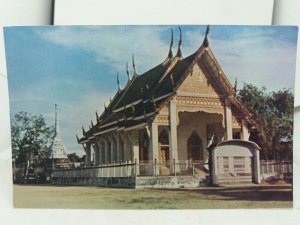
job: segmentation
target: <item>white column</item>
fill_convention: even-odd
[[[260,165],[260,160],[259,151],[260,150],[256,149],[252,152],[254,152],[253,156],[254,170],[254,182],[259,184],[260,183],[261,183]]]
[[[102,164],[105,163],[105,143],[102,137],[100,140],[100,150],[101,156],[100,161],[101,159],[100,163]]]
[[[114,159],[114,141],[112,136],[110,136],[112,135],[108,136],[108,140],[110,144],[109,143],[110,148],[109,150],[110,152],[109,151],[110,159],[108,161],[110,162],[108,163],[113,163]]]
[[[126,160],[125,155],[125,139],[123,134],[121,134],[119,135],[119,139],[120,155],[120,160],[122,160],[123,164]]]
[[[218,168],[217,153],[214,148],[211,153],[212,155],[212,182],[214,185],[218,185]]]
[[[154,122],[152,123],[151,132],[151,141],[152,151],[152,155],[153,165],[155,162],[155,158],[156,160],[156,162],[159,163],[159,159],[158,146],[158,124]],[[159,173],[159,166],[156,166],[156,170],[154,167],[154,174],[158,175]]]
[[[122,155],[120,154],[121,148],[120,143],[120,139],[119,135],[115,134],[114,137],[116,141],[116,163],[117,163],[121,162],[119,161],[122,160],[120,156]]]
[[[91,145],[92,144],[88,143],[86,145],[86,164],[89,165],[91,164]]]
[[[109,159],[108,158],[108,149],[109,151],[108,146],[108,140],[106,139],[104,139],[104,163],[106,164],[107,163]]]
[[[132,149],[131,147],[132,155],[132,161],[137,163],[138,165],[139,163],[139,141],[138,132],[136,131],[130,133],[130,138]],[[139,175],[139,166],[136,166],[136,172],[135,170],[136,175]]]
[[[176,102],[174,99],[170,101],[169,113],[170,117],[170,134],[171,140],[170,145],[171,149],[170,154],[170,158],[171,170],[174,174],[175,173],[174,168],[173,161],[175,158],[175,163],[178,163],[178,153],[177,134],[177,113]],[[179,168],[175,167],[176,172],[179,170],[177,169]]]
[[[95,159],[94,160],[95,165],[99,165],[99,149],[96,142],[93,144],[93,146]]]
[[[226,98],[225,103],[225,114],[226,120],[225,118],[226,130],[227,140],[232,140],[232,118],[231,103]]]

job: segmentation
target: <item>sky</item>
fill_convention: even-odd
[[[129,62],[129,73],[133,74],[132,63],[132,55],[134,54],[137,72],[141,74],[159,64],[167,57],[169,49],[171,28],[174,32],[174,38],[173,53],[176,54],[179,36],[179,30],[177,25],[168,26],[55,26],[33,27],[9,27],[4,29],[4,33],[7,65],[11,118],[20,111],[25,111],[35,115],[43,115],[48,125],[54,125],[54,105],[58,104],[58,116],[62,141],[68,154],[74,152],[80,155],[84,154],[82,147],[76,142],[76,133],[81,138],[83,125],[87,131],[92,119],[94,125],[96,120],[96,111],[100,114],[118,89],[117,82],[117,73],[119,73],[121,86],[125,86],[127,80],[126,69],[126,63]],[[242,88],[245,83],[250,83],[260,87],[264,86],[269,91],[275,91],[285,88],[289,88],[294,92],[297,33],[297,27],[265,26],[210,26],[209,41],[211,49],[224,72],[233,85],[236,77],[238,81],[238,88]],[[182,46],[183,58],[195,52],[200,46],[204,37],[206,26],[181,26],[182,32]]]

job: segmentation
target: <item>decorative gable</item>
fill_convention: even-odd
[[[199,65],[201,63],[196,63],[193,67],[191,71],[186,77],[178,89],[177,93],[182,93],[186,94],[190,93],[193,95],[197,95],[215,97],[219,97],[223,96],[223,94],[219,87],[218,87],[216,83],[210,75],[208,71],[203,70]]]

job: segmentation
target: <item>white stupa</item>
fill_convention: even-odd
[[[69,162],[65,148],[61,141],[59,130],[58,118],[57,113],[57,104],[55,104],[55,134],[54,139],[48,150],[48,158],[52,159],[54,164],[55,164],[55,167],[67,167],[69,166]]]

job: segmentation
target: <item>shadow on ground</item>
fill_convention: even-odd
[[[196,193],[207,196],[208,199],[215,200],[234,200],[257,201],[293,201],[292,189],[291,185],[287,185],[283,186],[281,185],[263,186],[259,186],[231,187],[214,187],[202,189],[189,189],[191,190],[181,189],[181,191],[187,192]]]

